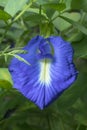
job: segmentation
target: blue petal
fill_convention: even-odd
[[[52,63],[51,68],[52,83],[52,87],[53,85],[54,87],[58,92],[59,93],[61,92],[70,86],[76,79],[78,73],[75,68],[75,66],[73,62],[73,51],[72,47],[69,43],[65,41],[60,37],[50,37],[49,39],[48,37],[49,43],[50,41],[53,46],[54,50],[54,54],[55,62]]]
[[[18,89],[23,95],[32,101],[42,109],[52,102],[61,95],[62,92],[72,84],[75,80],[77,76],[77,72],[74,65],[72,60],[73,56],[73,50],[70,44],[66,42],[60,37],[50,37],[47,39],[42,38],[44,37],[38,36],[34,38],[33,38],[24,49],[28,51],[28,53],[26,54],[20,54],[20,56],[24,58],[26,60],[31,63],[31,66],[19,61],[18,59],[14,58],[13,59],[10,65],[9,70],[12,76],[12,77],[14,84],[14,88]],[[52,49],[53,47],[53,51],[52,53]],[[51,43],[51,47],[50,45]]]

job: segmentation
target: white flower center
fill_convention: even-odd
[[[39,81],[43,84],[49,85],[51,80],[50,73],[50,66],[51,68],[50,61],[47,59],[45,59],[41,61],[40,64],[40,70]]]

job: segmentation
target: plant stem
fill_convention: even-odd
[[[32,4],[32,0],[28,5],[26,5],[24,9],[14,18],[13,22],[14,22],[20,18],[25,12]]]
[[[41,4],[39,8],[39,9],[40,21],[39,27],[40,33],[41,36],[41,21],[42,23],[41,18]]]

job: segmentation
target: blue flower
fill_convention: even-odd
[[[25,63],[20,61],[16,58],[13,58],[10,64],[9,69],[9,70],[11,74],[14,85],[14,89],[15,87],[20,92],[27,98],[32,101],[38,106],[42,109],[59,97],[62,93],[65,90],[75,81],[77,76],[77,72],[74,65],[73,60],[73,50],[70,44],[62,39],[61,37],[53,36],[50,37],[46,39],[40,36],[36,36],[22,49],[27,50],[28,53],[26,54],[19,54],[20,56],[26,60],[31,64],[30,66]]]

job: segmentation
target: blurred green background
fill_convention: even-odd
[[[87,0],[0,0],[0,130],[87,130]],[[14,56],[16,57],[16,53],[21,53],[20,48],[26,45],[28,41],[36,35],[41,35],[47,37],[51,35],[62,36],[63,38],[71,43],[74,49],[74,62],[76,66],[79,73],[78,77],[75,83],[67,90],[52,104],[43,110],[41,110],[38,108],[31,102],[24,97],[16,90],[12,88],[12,81],[10,75],[8,71],[8,67],[11,57]],[[19,56],[18,59],[24,61]]]

